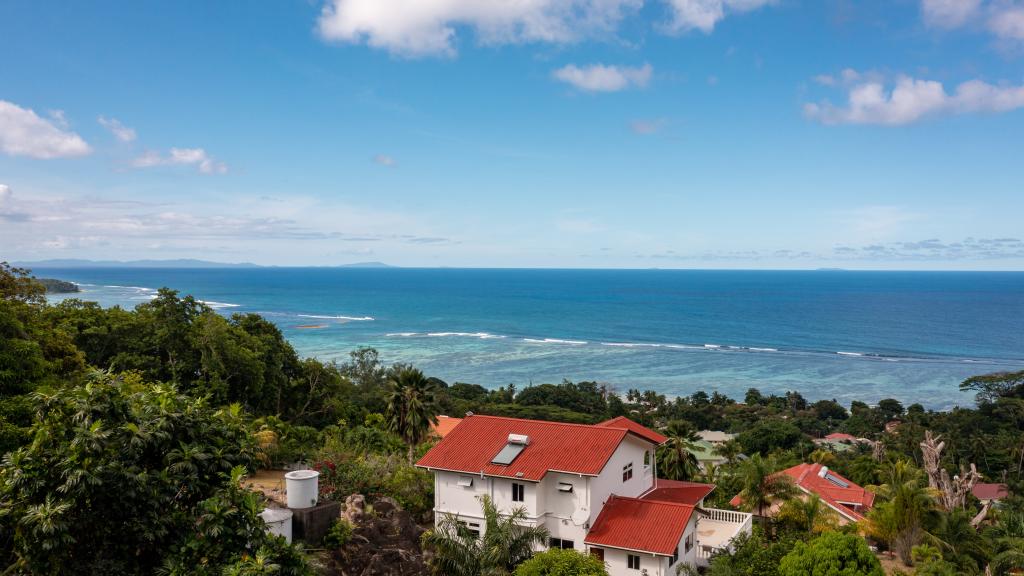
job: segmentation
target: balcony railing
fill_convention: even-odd
[[[704,514],[698,519],[697,530],[698,534],[696,555],[697,565],[704,567],[708,566],[709,560],[714,554],[731,549],[733,539],[743,533],[749,533],[752,528],[752,515],[748,513],[709,508],[704,510]]]

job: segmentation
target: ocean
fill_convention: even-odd
[[[611,384],[618,391],[652,389],[670,396],[717,390],[740,400],[750,386],[772,394],[796,389],[809,399],[873,402],[890,397],[936,409],[973,404],[973,397],[958,390],[958,383],[970,375],[1024,368],[1024,273],[932,272],[455,269],[261,268],[209,269],[104,268],[35,269],[36,275],[81,283],[84,292],[70,296],[128,308],[150,299],[157,288],[166,286],[204,301],[222,313],[255,312],[275,322],[302,355],[341,361],[357,346],[375,347],[386,362],[408,362],[445,381],[477,383],[489,387],[588,380]]]

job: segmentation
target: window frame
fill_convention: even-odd
[[[623,483],[627,482],[633,478],[633,462],[629,462],[629,463],[623,466],[622,479]]]
[[[628,569],[635,570],[641,570],[640,560],[640,556],[632,554],[627,554],[627,565]]]
[[[516,482],[512,482],[512,502],[521,503],[525,502],[525,484]]]
[[[553,549],[556,548],[566,550],[568,549],[575,550],[574,541],[572,540],[550,537],[548,544],[549,549]]]

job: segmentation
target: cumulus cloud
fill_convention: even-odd
[[[91,147],[77,134],[68,130],[61,112],[49,120],[38,116],[33,110],[21,107],[8,101],[0,100],[0,152],[14,156],[25,156],[42,159],[82,156],[91,153]]]
[[[775,3],[777,0],[666,0],[672,10],[672,18],[666,28],[671,32],[684,32],[696,29],[706,33],[712,32],[717,23],[730,14],[748,12]]]
[[[12,197],[13,192],[9,186],[4,184],[0,184],[0,206],[2,206],[8,199]]]
[[[1024,41],[1024,5],[1007,5],[995,9],[988,19],[988,28],[997,36],[1005,40],[1014,41]]]
[[[458,27],[472,28],[479,42],[486,44],[529,42],[569,43],[588,36],[614,31],[626,13],[640,8],[644,0],[520,0],[513,2],[506,0],[327,0],[317,21],[317,31],[326,40],[353,43],[362,43],[407,57],[434,55],[455,56]]]
[[[397,165],[397,160],[393,157],[389,155],[383,154],[378,154],[373,157],[373,162],[379,165],[388,167],[392,167]]]
[[[581,67],[569,64],[553,72],[553,77],[558,80],[569,84],[580,90],[592,92],[612,92],[619,91],[632,87],[645,87],[649,82],[653,72],[651,64],[645,64],[639,67],[631,67],[597,64]]]
[[[904,125],[932,116],[943,114],[998,113],[1024,107],[1024,86],[996,85],[976,79],[960,83],[952,93],[948,93],[940,82],[899,76],[890,90],[883,81],[873,79],[854,82],[849,88],[845,105],[837,106],[826,100],[821,102],[804,104],[804,112],[808,117],[826,124],[855,124]]]
[[[99,124],[112,133],[116,138],[122,142],[130,142],[136,140],[136,134],[135,130],[123,124],[115,118],[107,118],[103,116],[99,116],[97,120]]]
[[[978,0],[921,0],[921,10],[923,19],[927,25],[940,28],[954,28],[964,25],[979,13],[982,2]]]
[[[171,148],[169,153],[165,155],[155,151],[148,151],[134,160],[131,164],[137,168],[146,168],[159,166],[176,165],[195,166],[199,172],[206,174],[225,174],[228,170],[227,165],[210,157],[203,148]]]

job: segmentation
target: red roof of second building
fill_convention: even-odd
[[[585,538],[585,543],[591,545],[604,546],[671,556],[675,553],[695,508],[690,505],[628,498],[612,495],[605,504],[593,526]]]
[[[827,440],[843,441],[847,441],[852,442],[858,439],[854,436],[849,434],[843,433],[832,433],[823,437]]]
[[[1009,496],[1008,485],[999,483],[977,483],[972,488],[972,493],[978,500],[1000,500]]]
[[[844,487],[818,475],[824,467],[820,464],[811,464],[803,463],[779,472],[792,478],[795,484],[809,493],[816,494],[828,505],[853,520],[860,520],[864,518],[863,511],[873,505],[875,495],[849,480],[828,469],[826,474],[848,486]],[[737,507],[742,501],[738,494],[729,503]],[[859,506],[863,509],[859,513],[850,506]]]
[[[549,470],[560,471],[586,475],[598,475],[622,441],[631,431],[624,427],[612,427],[563,423],[479,415],[473,415],[465,418],[421,458],[417,466],[427,468],[506,477],[516,477],[539,482]],[[492,460],[506,446],[510,434],[527,435],[530,442],[509,465],[493,464]]]
[[[643,495],[640,499],[647,500],[679,503],[693,506],[697,505],[709,494],[714,490],[716,485],[692,482],[657,479],[654,489]]]
[[[659,445],[666,441],[667,437],[623,416],[620,416],[597,424],[597,426],[608,427],[625,428],[637,435]]]

